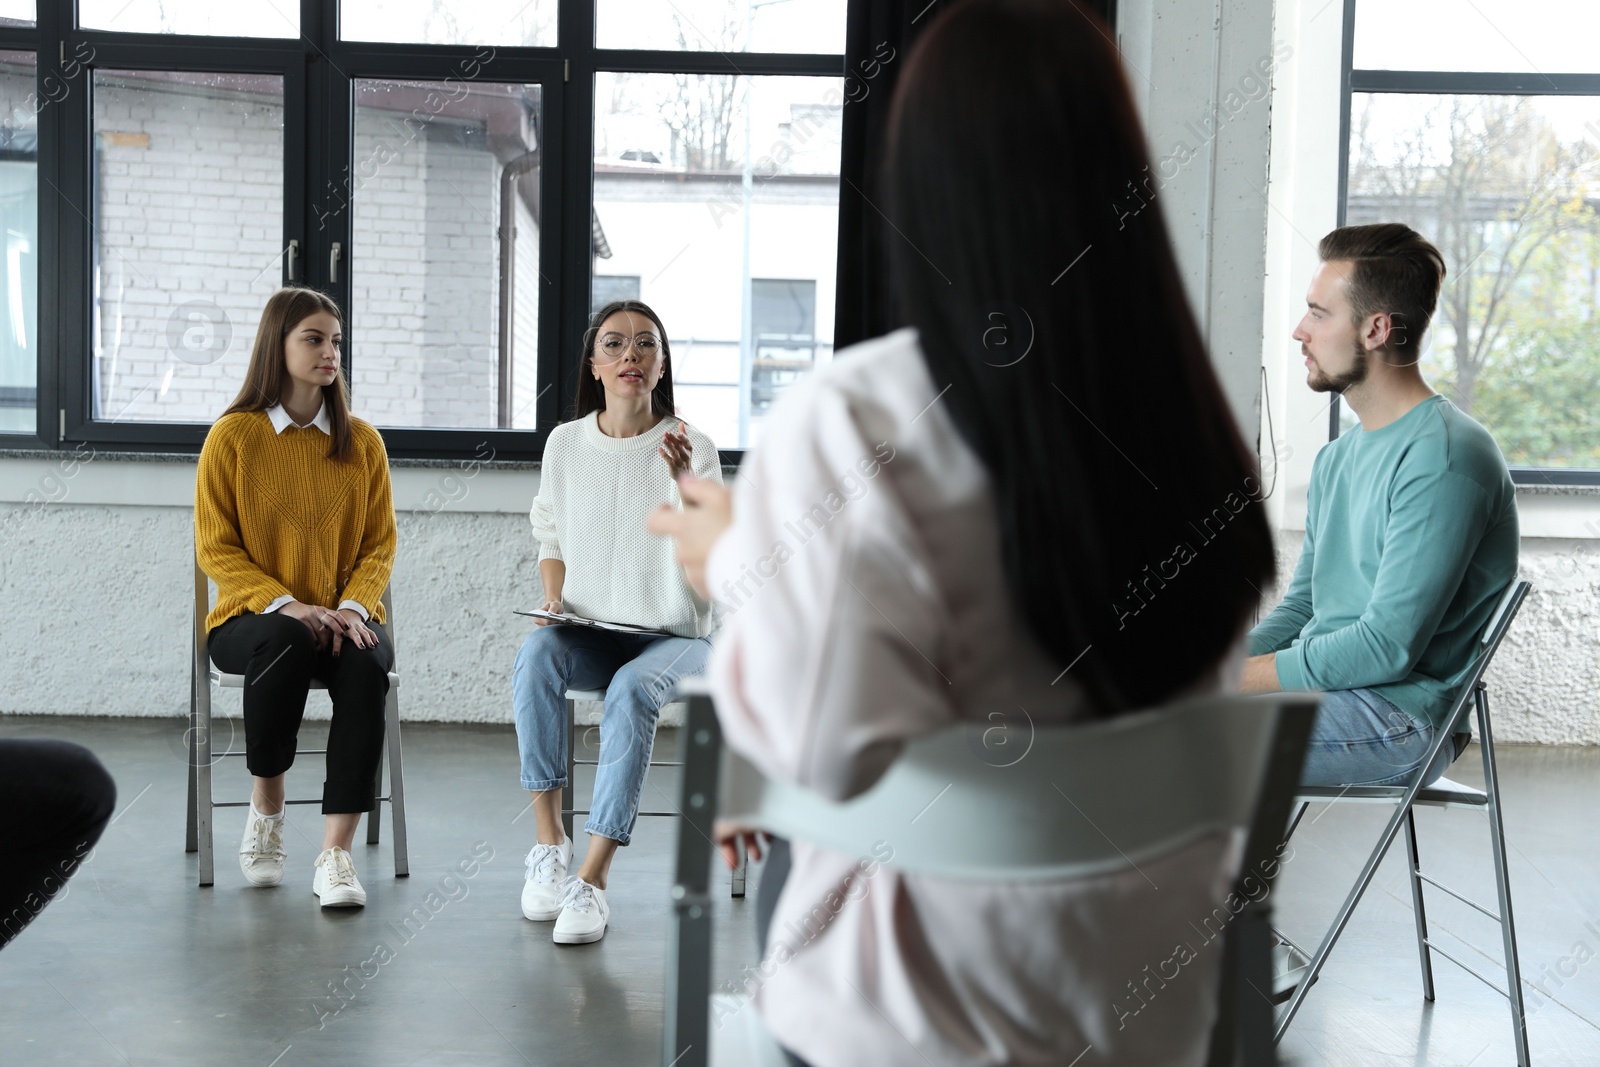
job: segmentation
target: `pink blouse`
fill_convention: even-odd
[[[842,799],[868,789],[910,739],[965,722],[987,759],[1020,757],[1034,725],[1082,716],[1083,697],[1069,670],[1044,655],[1008,596],[988,476],[949,418],[909,329],[846,350],[781,398],[735,482],[734,523],[713,549],[706,573],[725,620],[708,671],[728,743],[767,774]],[[1239,852],[1233,838],[1209,837],[1136,871],[1071,882],[977,882],[904,875],[892,867],[893,834],[870,857],[844,856],[793,841],[793,870],[778,900],[767,956],[725,992],[749,992],[772,1035],[815,1067],[861,1064],[1154,1065],[1203,1063],[1215,1006],[1226,898]],[[932,798],[921,818],[939,819],[939,803]]]

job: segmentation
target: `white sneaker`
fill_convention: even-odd
[[[321,907],[354,907],[365,906],[367,895],[357,879],[350,854],[336,846],[323,851],[317,858],[312,888],[315,895],[321,898]]]
[[[246,880],[252,885],[258,887],[276,886],[281,883],[286,853],[282,844],[283,817],[260,816],[250,809],[239,853],[239,863]]]
[[[609,912],[603,890],[588,883],[573,875],[564,882],[560,913],[553,928],[553,941],[558,944],[585,944],[600,940],[605,933]]]
[[[521,908],[525,918],[534,921],[548,921],[556,918],[561,910],[563,889],[572,853],[572,841],[565,838],[560,845],[536,844],[526,858],[526,879],[521,896]]]

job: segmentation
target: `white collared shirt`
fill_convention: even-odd
[[[292,425],[302,429],[315,427],[331,438],[331,426],[325,403],[321,405],[310,423],[303,426],[294,422],[281,403],[265,410],[277,434],[281,434],[286,428]]]
[[[281,435],[290,425],[302,429],[316,428],[331,438],[331,425],[327,412],[326,403],[322,404],[309,424],[303,425],[296,423],[280,403],[266,409],[266,413],[274,428],[275,433]],[[345,600],[340,603],[339,610],[347,608],[354,610],[367,622],[370,618],[369,613],[364,606],[354,600]],[[295,598],[289,594],[277,598],[262,610],[261,614],[272,613],[286,604],[293,602]]]

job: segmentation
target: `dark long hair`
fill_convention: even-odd
[[[342,314],[333,299],[320,291],[302,287],[285,287],[277,291],[268,299],[261,316],[243,386],[224,413],[264,411],[280,403],[288,375],[285,362],[285,340],[289,332],[307,317],[320,312],[328,312],[342,325]],[[342,366],[332,382],[321,387],[331,431],[328,458],[344,461],[352,457],[353,449],[347,381]]]
[[[1007,585],[1033,636],[1083,686],[1101,715],[1150,706],[1189,688],[1217,667],[1275,574],[1274,553],[1254,461],[1229,413],[1188,304],[1158,205],[1129,195],[1156,178],[1108,30],[1092,11],[1068,0],[965,0],[943,11],[924,32],[903,70],[891,114],[884,192],[898,234],[888,234],[895,293],[905,320],[918,329],[923,357],[961,435],[982,460],[994,483]]]
[[[624,299],[609,302],[596,311],[585,330],[574,403],[574,418],[581,419],[593,411],[606,409],[606,400],[603,384],[592,375],[593,350],[600,328],[607,318],[618,312],[634,312],[649,317],[660,336],[663,361],[663,374],[651,393],[651,412],[659,418],[673,416],[675,412],[670,344],[660,317],[648,305],[638,300]]]

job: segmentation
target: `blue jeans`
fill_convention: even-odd
[[[570,724],[564,694],[570,688],[606,690],[600,733],[600,752],[587,831],[628,845],[637,816],[660,710],[681,678],[704,672],[711,648],[710,639],[632,635],[558,624],[538,628],[529,634],[516,657],[513,674],[514,717],[518,737],[523,788],[538,792],[567,785],[566,762]]]
[[[1324,692],[1314,723],[1301,775],[1301,785],[1325,787],[1405,785],[1413,781],[1437,733],[1433,726],[1418,722],[1370,688]],[[1456,745],[1447,741],[1424,775],[1424,785],[1440,777],[1456,756]]]

